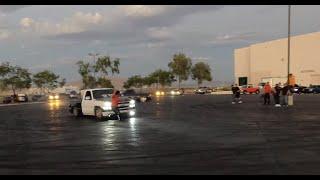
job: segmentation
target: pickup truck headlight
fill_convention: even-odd
[[[50,100],[54,99],[54,98],[51,94],[49,97]]]
[[[102,110],[112,110],[111,102],[105,102],[102,108],[104,109]]]
[[[130,108],[134,108],[135,106],[135,100],[130,100],[129,105]]]

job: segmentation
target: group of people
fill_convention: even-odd
[[[270,99],[271,95],[273,95],[275,104],[276,107],[287,106],[288,106],[288,98],[291,92],[291,86],[286,83],[285,83],[283,87],[281,87],[281,84],[276,84],[274,88],[272,88],[269,83],[266,83],[263,89],[264,105],[269,105],[270,103]]]
[[[275,107],[288,106],[288,98],[291,94],[291,86],[286,83],[282,88],[280,83],[275,85],[276,86],[272,88],[269,82],[268,82],[264,85],[263,89],[262,96],[264,100],[264,105],[270,105],[270,101],[272,94],[274,98]],[[231,88],[232,90],[232,104],[236,104],[237,103],[241,104],[242,103],[241,94],[241,90],[236,83],[234,86],[233,84]]]

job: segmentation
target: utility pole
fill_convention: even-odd
[[[288,55],[287,53],[288,57],[288,68],[287,83],[288,86],[291,87],[290,82],[290,58],[291,42],[291,38],[290,40],[291,36],[291,5],[288,5]],[[288,97],[288,105],[293,105],[293,96],[290,94]],[[291,103],[289,103],[289,98],[291,99]]]
[[[290,43],[291,38],[290,40],[291,36],[291,5],[288,5],[288,50],[287,48],[288,52],[288,68],[287,66],[288,70],[288,74],[287,79],[289,84],[290,76],[290,53],[291,43],[290,45],[291,41]]]

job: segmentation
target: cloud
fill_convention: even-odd
[[[90,13],[76,12],[71,17],[67,18],[65,18],[62,22],[58,23],[55,23],[47,21],[37,21],[31,18],[27,17],[21,19],[20,21],[20,25],[23,29],[24,32],[33,32],[44,36],[48,36],[64,34],[76,33],[83,32],[89,29],[93,26],[103,23],[104,19],[104,17],[99,13],[98,12],[94,13]]]
[[[253,41],[255,37],[258,37],[256,32],[245,32],[245,33],[223,34],[225,35],[216,36],[214,39],[214,40],[209,41],[209,44],[223,44],[230,43],[245,42],[249,42]]]
[[[25,17],[26,18],[22,18],[20,21],[20,25],[24,28],[28,28],[31,27],[35,25],[35,21],[31,18]]]
[[[164,39],[168,39],[172,37],[173,36],[172,32],[170,32],[169,28],[165,27],[150,27],[149,29],[148,27],[147,33],[151,38],[163,40]]]
[[[164,6],[156,6],[138,5],[124,5],[126,6],[121,6],[119,9],[121,12],[122,10],[125,15],[125,16],[134,17],[149,17],[153,16],[158,15],[165,12],[166,11],[166,7]]]
[[[0,8],[0,12],[6,13],[10,13],[26,7],[28,7],[28,5],[1,5]]]
[[[8,39],[10,36],[11,35],[10,32],[9,32],[5,30],[0,30],[0,40]]]

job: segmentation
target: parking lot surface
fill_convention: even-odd
[[[256,95],[243,95],[244,104],[231,105],[231,95],[186,95],[184,96],[154,98],[152,102],[137,104],[137,117],[121,121],[114,120],[98,121],[89,117],[75,118],[68,112],[68,101],[0,107],[0,174],[318,174],[320,163],[320,95],[303,95],[294,97],[295,105],[288,108],[284,107],[278,108],[262,105],[262,100]]]

